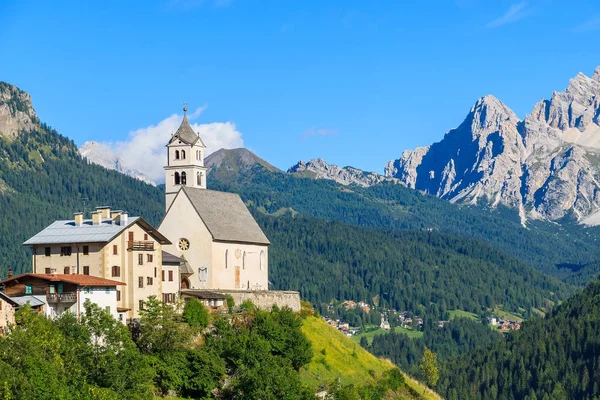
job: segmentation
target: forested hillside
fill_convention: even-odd
[[[421,316],[426,314],[440,319],[447,310],[460,309],[477,313],[497,307],[516,312],[521,308],[528,314],[532,307],[544,309],[561,299],[567,298],[573,291],[569,286],[532,269],[523,263],[479,242],[433,232],[407,231],[358,227],[311,218],[283,216],[261,216],[256,216],[272,243],[270,254],[270,279],[276,288],[300,290],[302,297],[316,304],[327,303],[334,299],[348,299],[372,301],[372,297],[378,296],[380,305],[399,310],[410,310]]]
[[[346,187],[327,180],[316,180],[273,171],[258,164],[246,167],[223,165],[211,170],[208,183],[210,188],[237,192],[251,206],[264,213],[278,215],[286,212],[341,222],[358,226],[416,230],[431,230],[482,241],[521,260],[541,271],[576,284],[584,284],[599,271],[594,264],[588,268],[588,264],[600,261],[600,249],[597,239],[600,228],[586,228],[566,222],[562,225],[539,221],[531,221],[526,229],[522,227],[517,213],[503,206],[493,211],[485,207],[459,206],[392,183],[384,183],[365,188],[354,186]]]
[[[576,295],[558,307],[544,319],[531,319],[523,324],[521,330],[510,334],[506,340],[476,350],[456,359],[451,360],[441,368],[441,378],[437,387],[449,400],[462,399],[526,399],[530,400],[597,399],[600,395],[600,280],[595,280],[583,292]]]
[[[419,365],[426,347],[436,353],[438,360],[444,361],[497,341],[502,340],[502,335],[488,326],[476,321],[466,318],[457,318],[448,322],[441,328],[433,320],[425,321],[423,337],[417,338],[410,338],[404,333],[392,331],[386,334],[375,335],[371,344],[364,347],[377,356],[389,359],[404,370],[414,376],[420,376]]]

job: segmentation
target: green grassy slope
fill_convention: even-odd
[[[316,389],[321,385],[331,382],[339,378],[342,384],[362,385],[375,383],[375,377],[381,377],[384,372],[394,367],[389,361],[379,359],[363,349],[356,343],[328,325],[318,317],[308,317],[304,320],[302,330],[312,343],[314,355],[312,362],[300,372],[305,383]],[[410,389],[405,392],[406,398],[439,399],[438,395],[431,391],[415,380],[407,377],[407,384]]]

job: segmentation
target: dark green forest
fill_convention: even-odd
[[[462,399],[525,399],[529,400],[594,399],[600,398],[600,280],[595,280],[587,288],[556,308],[543,319],[534,318],[525,322],[519,330],[508,335],[505,340],[478,349],[460,357],[449,360],[441,369],[440,380],[436,389],[449,400]]]
[[[316,304],[327,303],[334,299],[350,299],[371,301],[374,296],[379,296],[380,305],[399,310],[409,310],[418,315],[429,315],[433,318],[441,318],[447,310],[460,309],[477,313],[499,306],[515,312],[522,308],[528,312],[532,307],[545,309],[553,303],[566,298],[573,293],[572,288],[529,267],[523,263],[479,242],[433,232],[407,231],[356,227],[336,222],[327,222],[320,219],[284,216],[274,217],[257,214],[257,219],[272,242],[270,254],[271,265],[270,278],[275,287],[299,290],[302,297]]]
[[[441,328],[432,319],[426,319],[424,323],[424,335],[420,338],[409,338],[406,334],[393,331],[387,334],[381,334],[375,335],[370,346],[363,342],[363,346],[376,356],[387,358],[413,376],[420,376],[419,365],[426,347],[437,354],[437,359],[443,362],[449,359],[466,353],[475,349],[503,339],[501,334],[480,322],[465,318],[457,318],[448,322]]]

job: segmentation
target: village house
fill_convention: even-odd
[[[126,285],[122,282],[116,281],[91,276],[71,274],[23,274],[0,282],[4,289],[2,299],[10,298],[13,303],[13,309],[21,305],[29,304],[36,307],[43,303],[41,310],[48,318],[53,318],[65,312],[71,312],[79,318],[84,311],[84,303],[88,300],[110,313],[116,319],[125,322],[124,310],[119,310],[117,302],[117,288]]]
[[[0,293],[0,335],[4,333],[9,325],[14,323],[14,316],[15,312],[18,308],[19,304],[8,296],[1,292]]]
[[[67,275],[78,274],[114,280],[126,285],[117,289],[116,295],[119,308],[126,314],[126,318],[137,318],[147,298],[153,296],[162,299],[162,246],[170,243],[165,237],[140,217],[129,217],[127,213],[122,211],[111,211],[110,207],[98,207],[91,214],[91,219],[84,219],[83,213],[75,213],[74,220],[57,220],[24,243],[32,248],[32,267],[34,274],[57,275]]]

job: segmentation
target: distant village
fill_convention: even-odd
[[[394,325],[408,330],[419,331],[423,330],[423,318],[413,315],[408,311],[399,311],[392,309],[378,308],[378,311],[381,315],[379,326],[372,324],[370,330],[391,330]],[[365,326],[352,326],[352,324],[342,318],[336,317],[332,317],[335,311],[335,305],[329,305],[328,310],[328,316],[322,316],[322,319],[329,325],[349,337],[361,334],[365,332]],[[502,332],[521,329],[521,321],[500,318],[493,316],[486,319],[488,324],[492,327]],[[364,301],[355,302],[351,300],[347,300],[338,305],[345,311],[354,310],[360,310],[366,314],[370,313],[375,308]],[[438,323],[438,328],[443,328],[449,321],[440,320]]]

